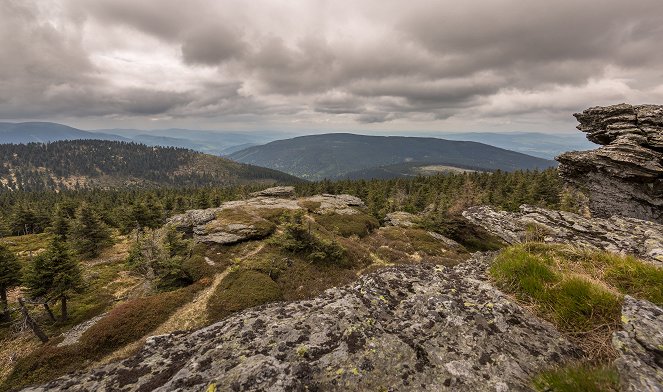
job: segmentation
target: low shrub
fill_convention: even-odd
[[[298,205],[302,208],[303,208],[308,211],[306,212],[312,213],[316,211],[320,208],[321,204],[321,202],[309,200],[302,200],[298,202]]]
[[[148,334],[169,318],[174,311],[187,302],[192,300],[195,293],[210,282],[200,282],[187,287],[171,292],[157,294],[149,297],[135,299],[119,305],[110,311],[108,315],[103,318],[83,333],[78,343],[61,347],[57,347],[58,340],[53,340],[17,362],[12,372],[1,386],[0,390],[11,390],[31,384],[42,383],[67,373],[85,368],[89,364],[102,358],[106,355],[127,344],[135,341]]]
[[[230,273],[226,276],[209,299],[207,306],[208,319],[211,321],[221,320],[231,314],[242,310],[248,308],[266,303],[281,300],[282,296],[281,290],[277,284],[267,275],[261,272],[250,270],[238,270]]]
[[[79,344],[87,350],[91,350],[103,355],[111,352],[146,335],[168,319],[175,310],[193,299],[196,293],[206,285],[203,281],[190,286],[170,292],[161,293],[147,297],[130,300],[113,308],[107,315],[82,334]]]
[[[617,373],[613,368],[604,366],[590,366],[583,364],[572,365],[542,373],[535,377],[532,384],[535,390],[543,392],[602,392],[619,391],[619,378]]]
[[[302,223],[302,216],[296,215],[291,217],[291,221],[283,224],[281,233],[271,239],[270,244],[292,253],[302,255],[312,262],[334,264],[348,266],[353,264],[347,257],[346,250],[336,240],[323,238],[321,235],[311,228],[310,222]]]
[[[379,223],[377,219],[369,215],[362,213],[349,215],[341,214],[326,214],[315,216],[315,221],[326,229],[343,237],[349,237],[355,235],[361,237],[363,237],[369,234],[375,229],[379,227]]]

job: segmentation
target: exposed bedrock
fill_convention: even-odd
[[[243,390],[288,391],[320,390],[477,391],[530,391],[530,378],[544,369],[573,360],[580,354],[552,325],[535,317],[485,281],[485,271],[492,255],[477,255],[471,260],[453,268],[425,265],[392,267],[363,277],[350,286],[330,289],[316,299],[287,303],[277,303],[247,310],[201,330],[152,337],[134,357],[97,369],[66,376],[31,390],[106,391],[156,390],[161,391]]]
[[[488,206],[472,207],[463,212],[463,216],[471,222],[478,225],[507,242],[512,244],[528,241],[538,241],[567,244],[633,255],[659,266],[663,266],[663,225],[652,222],[615,216],[608,218],[587,218],[570,212],[554,211],[526,205],[522,205],[519,212],[498,211]]]
[[[594,107],[573,115],[579,120],[578,129],[586,133],[589,140],[603,146],[595,150],[569,152],[562,154],[556,158],[560,163],[559,172],[562,178],[588,194],[590,210],[595,217],[608,217],[614,215],[631,217],[663,223],[663,106],[619,104],[605,107]]]

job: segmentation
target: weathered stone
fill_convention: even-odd
[[[213,243],[227,245],[249,240],[260,239],[272,233],[273,227],[266,219],[260,217],[260,211],[273,209],[288,210],[302,210],[301,203],[307,201],[319,203],[320,207],[316,209],[316,213],[325,214],[330,213],[351,215],[359,213],[358,208],[365,208],[364,203],[359,198],[348,195],[332,195],[326,194],[304,198],[298,200],[279,197],[266,197],[265,194],[279,194],[284,195],[295,189],[291,187],[277,187],[262,191],[261,195],[250,199],[225,202],[220,207],[200,210],[190,210],[170,218],[167,223],[174,226],[179,230],[191,234],[196,242]],[[236,210],[243,219],[234,221],[227,219],[226,215],[233,216],[233,214],[223,214]]]
[[[463,212],[463,216],[471,222],[484,228],[491,233],[501,238],[508,243],[519,243],[528,240],[562,243],[634,255],[659,266],[663,266],[663,225],[641,220],[614,216],[606,219],[600,218],[587,218],[569,212],[553,211],[531,206],[523,205],[518,213],[495,210],[487,206],[472,207]]]
[[[365,208],[365,204],[360,198],[345,194],[338,195],[324,194],[301,199],[304,201],[319,202],[320,206],[317,210],[318,213],[332,213],[350,215],[359,213],[358,208]]]
[[[647,301],[635,299],[629,296],[625,296],[622,314],[623,329],[613,334],[613,344],[619,354],[618,359],[613,362],[619,373],[623,391],[630,392],[650,391],[663,392],[663,309]]]
[[[295,198],[295,191],[294,187],[290,186],[278,186],[255,192],[251,193],[250,196],[255,197],[264,197],[285,198]]]
[[[203,225],[215,219],[216,215],[222,209],[218,208],[211,208],[207,209],[189,210],[184,213],[176,215],[168,219],[168,223],[184,231],[191,232],[195,226]]]
[[[388,213],[385,218],[384,223],[385,226],[393,226],[406,228],[409,227],[413,227],[417,225],[417,221],[419,220],[416,215],[410,213],[399,211],[395,211],[397,212]]]
[[[484,391],[529,390],[530,378],[542,370],[576,358],[580,353],[549,324],[534,317],[484,280],[488,256],[477,255],[471,261],[452,268],[423,265],[393,267],[363,277],[351,286],[331,289],[313,300],[273,304],[247,310],[206,328],[193,332],[181,332],[149,338],[146,345],[134,357],[96,369],[62,377],[42,386],[27,389],[31,391],[59,390],[66,385],[69,391],[110,390],[136,391],[141,390],[176,391],[205,390],[212,384],[231,390],[343,390],[456,391],[461,390]]]
[[[606,217],[617,215],[631,217],[663,223],[663,106],[622,104],[605,107],[594,107],[574,115],[580,123],[578,129],[587,133],[588,140],[605,146],[595,150],[565,153],[556,158],[560,162],[559,173],[568,182],[588,193],[590,210],[595,217]]]

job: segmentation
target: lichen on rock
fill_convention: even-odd
[[[463,212],[463,216],[471,222],[478,225],[511,244],[529,241],[539,241],[553,243],[563,243],[590,248],[634,255],[658,266],[663,266],[663,225],[647,221],[616,216],[608,218],[587,218],[570,212],[554,211],[532,206],[522,205],[519,212],[499,211],[487,206],[472,207]]]
[[[614,364],[620,375],[620,379],[623,391],[630,392],[650,391],[659,392],[663,391],[663,309],[645,300],[638,300],[629,296],[625,296],[622,312],[623,329],[613,334],[613,344],[619,355]]]
[[[195,332],[180,332],[150,338],[144,348],[131,358],[96,369],[62,377],[42,386],[28,389],[34,392],[67,387],[71,390],[137,390],[148,389],[166,391],[205,390],[210,383],[227,386],[231,390],[412,390],[474,390],[479,391],[528,390],[531,377],[547,367],[577,358],[580,353],[550,324],[533,316],[487,282],[485,271],[492,255],[476,254],[474,258],[453,268],[425,265],[391,267],[365,276],[349,286],[331,289],[315,299],[288,303],[277,303],[247,310]]]

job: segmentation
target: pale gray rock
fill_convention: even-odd
[[[149,338],[144,348],[131,358],[96,369],[65,376],[44,385],[26,389],[30,391],[62,390],[75,391],[178,391],[205,390],[214,383],[220,390],[253,391],[343,390],[454,391],[530,391],[530,379],[539,372],[552,366],[576,359],[580,353],[548,323],[534,317],[484,280],[489,256],[477,255],[471,260],[453,268],[422,265],[393,267],[362,277],[353,285],[331,289],[312,300],[267,305],[244,311],[206,328],[192,332],[181,332]]]
[[[418,217],[413,214],[401,211],[397,211],[395,212],[389,213],[385,216],[384,225],[387,226],[403,227],[404,228],[413,227],[417,225]]]
[[[488,206],[472,207],[463,212],[463,216],[471,222],[482,227],[491,233],[512,244],[528,241],[539,241],[555,243],[562,243],[626,254],[631,254],[658,266],[663,266],[663,225],[648,221],[614,216],[606,219],[600,218],[587,218],[570,212],[554,211],[531,206],[522,205],[519,212],[498,211]]]
[[[345,194],[337,195],[323,194],[302,199],[303,201],[318,202],[320,203],[320,207],[315,211],[318,213],[325,214],[332,213],[350,215],[356,214],[360,212],[359,209],[362,209],[366,207],[363,201],[357,197]]]
[[[63,334],[64,338],[57,346],[60,347],[70,345],[77,343],[82,335],[86,331],[94,325],[100,320],[106,316],[106,313],[101,314],[101,315],[94,317],[79,324],[74,326]]]
[[[613,334],[613,345],[620,355],[614,364],[620,375],[622,390],[626,392],[640,392],[644,391],[663,392],[663,309],[645,300],[638,300],[629,296],[625,296],[622,314],[623,329]]]
[[[559,170],[560,176],[573,185],[588,194],[590,210],[594,216],[601,217],[619,215],[663,223],[663,106],[622,104],[604,107],[594,107],[574,115],[580,123],[578,129],[586,133],[589,140],[604,146],[595,150],[565,153],[556,158],[560,163]]]
[[[276,186],[278,187],[273,187],[263,190],[256,192],[250,194],[251,197],[263,197],[286,198],[295,198],[295,188],[291,186]]]

